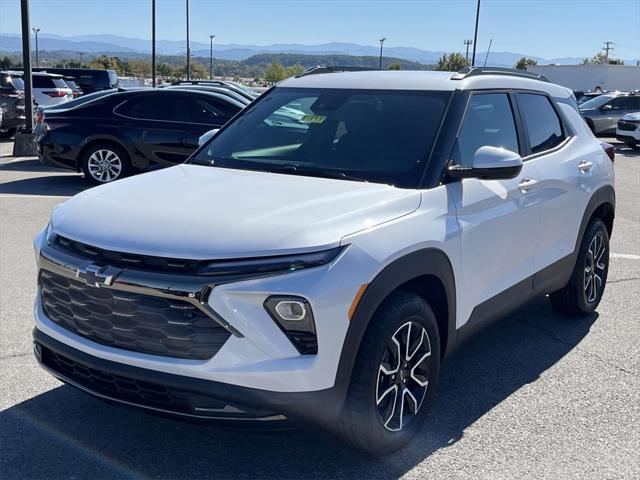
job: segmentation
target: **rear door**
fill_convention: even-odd
[[[597,142],[591,141],[591,147],[573,137],[569,124],[562,119],[566,115],[579,116],[572,108],[554,104],[550,98],[544,94],[520,92],[516,95],[527,141],[526,163],[535,164],[539,177],[537,188],[541,211],[541,232],[536,247],[535,269],[540,271],[571,254],[574,250],[581,220],[588,201],[597,160],[592,157],[594,149],[601,150]]]
[[[187,114],[186,121],[188,124],[188,129],[184,138],[185,148],[189,153],[193,152],[198,146],[198,140],[203,134],[212,129],[216,129],[221,127],[226,123],[242,109],[242,104],[225,96],[191,94],[183,96]]]
[[[148,92],[150,93],[137,95],[116,108],[115,113],[126,118],[130,137],[130,142],[136,151],[141,153],[145,160],[151,164],[166,166],[184,162],[192,150],[185,149],[185,139],[191,126],[183,121],[187,117],[186,106],[180,95],[162,92]]]
[[[517,299],[521,300],[532,292],[534,268],[534,254],[539,233],[540,211],[538,204],[536,185],[538,174],[533,162],[525,162],[522,171],[516,178],[504,180],[486,180],[470,178],[451,185],[451,192],[456,206],[458,223],[461,231],[461,266],[463,274],[460,280],[460,290],[465,296],[462,306],[462,318],[469,319],[473,309],[513,286],[518,286]],[[524,147],[523,139],[518,136],[516,111],[513,96],[506,92],[476,93],[471,96],[453,154],[453,161],[458,165],[470,166],[475,152],[482,146],[494,146],[521,153]]]

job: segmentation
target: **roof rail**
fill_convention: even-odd
[[[349,66],[319,66],[310,68],[303,72],[296,75],[295,74],[295,78],[298,78],[310,75],[330,73],[344,72],[367,71],[376,71],[380,69],[376,68],[365,67]]]
[[[456,73],[450,78],[453,80],[460,80],[475,76],[488,75],[498,75],[513,76],[533,79],[545,82],[550,82],[544,75],[532,72],[510,68],[494,67],[465,67]]]
[[[211,84],[220,85],[227,85],[227,82],[216,80],[191,80],[187,81],[176,81],[171,83],[171,85],[208,85],[206,84],[213,85]]]

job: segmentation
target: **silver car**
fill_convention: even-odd
[[[595,135],[615,135],[618,120],[630,113],[640,112],[640,93],[634,92],[630,93],[620,92],[612,92],[597,97],[587,101],[579,106],[581,112],[587,123]]]

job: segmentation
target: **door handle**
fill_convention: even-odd
[[[524,178],[518,185],[518,187],[522,193],[526,193],[530,187],[531,187],[537,183],[537,181],[533,179],[529,178]]]
[[[589,161],[581,161],[578,166],[578,168],[581,172],[585,173],[589,172],[592,168],[593,167],[593,163]]]

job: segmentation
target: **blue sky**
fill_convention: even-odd
[[[220,43],[254,44],[347,42],[374,45],[381,36],[387,37],[387,46],[411,46],[427,50],[462,51],[464,38],[472,38],[475,12],[475,0],[428,1],[312,0],[190,0],[191,39],[206,42],[210,33],[214,33]],[[590,56],[599,50],[606,39],[615,42],[614,56],[631,60],[640,56],[640,0],[482,0],[479,51],[486,50],[489,40],[493,36],[493,51],[519,52],[547,58],[570,56]],[[150,38],[150,0],[30,0],[31,22],[44,32],[63,35],[106,33],[141,38]],[[184,38],[184,0],[157,0],[158,39],[180,40]],[[20,28],[19,0],[0,0],[0,33],[18,33]]]

